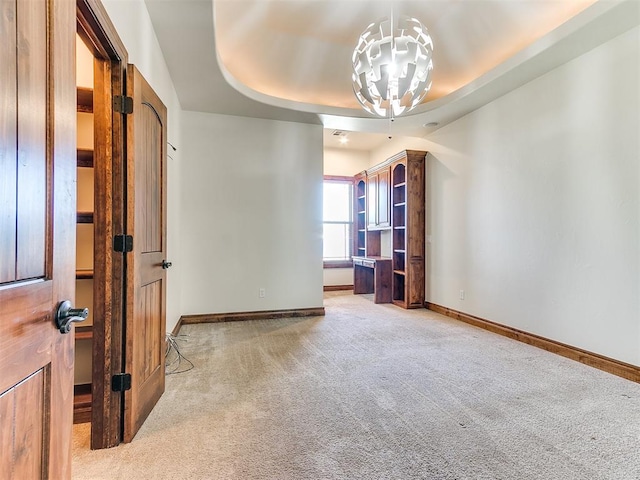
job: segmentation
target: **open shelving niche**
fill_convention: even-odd
[[[406,168],[404,164],[400,163],[393,166],[392,177],[392,223],[393,227],[392,236],[392,254],[393,288],[392,297],[393,301],[405,303],[406,250]]]
[[[365,178],[362,177],[356,180],[355,191],[356,213],[356,235],[355,256],[366,256],[366,238],[367,234],[366,227],[366,182]]]

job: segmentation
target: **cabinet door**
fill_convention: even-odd
[[[378,196],[377,207],[378,211],[377,216],[377,225],[380,227],[390,227],[390,204],[389,200],[390,192],[390,169],[387,168],[381,171],[377,175],[377,187]]]
[[[367,177],[367,216],[368,220],[367,222],[369,227],[376,227],[378,222],[377,221],[377,217],[378,203],[377,199],[378,189],[378,174],[372,174]]]

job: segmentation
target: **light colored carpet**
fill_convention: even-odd
[[[88,426],[75,426],[74,479],[214,479],[267,480],[378,479],[635,480],[640,479],[640,385],[424,310],[405,311],[390,305],[374,305],[370,297],[336,293],[326,295],[326,317],[272,320],[184,326],[181,333],[190,335],[187,342],[181,342],[183,353],[196,365],[192,371],[167,378],[167,390],[133,442],[110,450],[90,451]]]

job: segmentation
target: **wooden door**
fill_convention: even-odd
[[[165,319],[166,275],[163,265],[166,255],[166,108],[133,64],[128,66],[127,73],[127,95],[133,98],[133,113],[127,119],[127,229],[133,236],[133,252],[127,256],[126,329],[125,361],[127,372],[131,373],[132,388],[125,393],[125,416],[123,441],[131,441],[153,408],[164,391],[165,367],[164,361],[165,341]]]
[[[74,333],[63,334],[54,326],[54,311],[61,300],[74,300],[76,178],[74,49],[75,45],[75,3],[63,0],[0,0],[0,443],[0,479],[69,478],[71,471],[71,442],[73,403]]]

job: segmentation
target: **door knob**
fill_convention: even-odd
[[[171,267],[172,265],[172,263],[165,260],[163,260],[161,265],[163,269],[167,269]]]
[[[89,313],[89,308],[79,309],[71,308],[71,303],[68,299],[59,304],[55,316],[56,327],[57,327],[63,335],[70,332],[72,323],[85,321]]]

